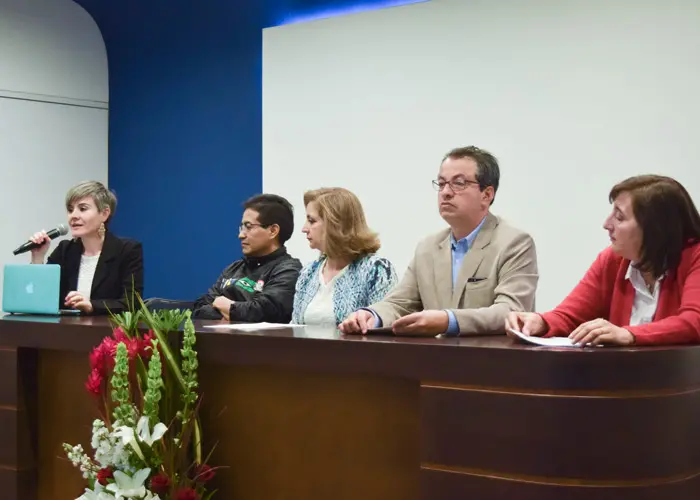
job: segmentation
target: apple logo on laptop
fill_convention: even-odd
[[[33,294],[34,292],[34,286],[33,282],[31,282],[25,287],[27,294]]]

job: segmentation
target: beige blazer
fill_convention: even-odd
[[[509,225],[498,217],[489,213],[473,244],[464,257],[454,291],[452,285],[452,255],[449,228],[428,237],[418,244],[413,258],[401,282],[380,302],[370,306],[380,317],[384,326],[389,326],[400,317],[425,309],[452,310],[458,322],[461,335],[476,334],[503,334],[506,315],[512,311],[533,311],[538,277],[536,250],[533,240],[528,234]]]

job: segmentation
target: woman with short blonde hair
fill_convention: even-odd
[[[396,284],[397,276],[393,265],[386,259],[375,255],[381,246],[378,237],[368,226],[362,206],[356,195],[347,189],[336,187],[312,190],[305,193],[306,221],[302,230],[306,236],[311,248],[319,250],[321,254],[319,258],[303,268],[297,281],[292,322],[301,324],[337,325],[349,314],[359,308],[366,307],[382,299]]]
[[[143,294],[143,254],[141,242],[117,237],[107,230],[110,221],[116,209],[117,197],[99,181],[84,181],[70,188],[66,195],[65,204],[72,239],[61,241],[55,250],[50,254],[46,263],[59,265],[61,270],[59,308],[72,309],[87,314],[99,314],[118,313],[124,311],[132,292]],[[43,231],[32,236],[30,240],[41,246],[32,250],[31,264],[43,264],[50,245],[50,237]]]

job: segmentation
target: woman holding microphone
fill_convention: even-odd
[[[69,226],[73,239],[61,241],[56,249],[50,254],[46,263],[59,265],[61,270],[60,293],[60,307],[78,310],[85,314],[96,314],[119,313],[127,308],[127,298],[131,296],[132,291],[141,295],[143,291],[143,255],[141,242],[120,238],[107,231],[108,224],[116,208],[116,196],[98,181],[85,181],[68,190],[65,201]],[[50,245],[50,240],[46,231],[35,233],[30,240],[40,246],[31,251],[31,264],[43,264]]]

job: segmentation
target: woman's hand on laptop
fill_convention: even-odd
[[[70,291],[67,295],[64,303],[66,307],[79,310],[84,313],[93,313],[93,308],[91,302],[83,297],[79,292],[75,291]]]
[[[31,262],[44,264],[44,258],[49,248],[51,240],[45,231],[41,231],[36,233],[28,239],[32,242],[41,246],[31,250]]]

